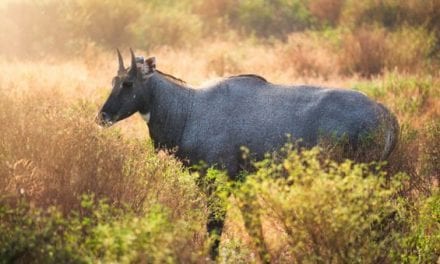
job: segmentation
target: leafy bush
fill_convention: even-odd
[[[232,25],[240,30],[243,30],[247,33],[253,33],[259,36],[269,37],[273,36],[283,38],[288,32],[303,30],[310,24],[310,17],[304,1],[299,0],[291,1],[282,0],[272,1],[266,1],[262,0],[256,1],[240,1],[235,12],[230,19]]]
[[[438,189],[429,197],[421,197],[414,207],[412,212],[407,215],[409,226],[407,232],[402,235],[399,240],[400,248],[400,252],[394,252],[396,262],[407,263],[435,263],[440,255],[440,193]]]
[[[440,62],[440,30],[438,18],[439,5],[435,0],[423,1],[412,0],[407,1],[383,0],[385,1],[319,0],[234,1],[228,0],[215,1],[209,0],[191,1],[185,0],[147,1],[135,0],[121,1],[49,0],[37,2],[27,0],[7,1],[0,5],[0,52],[3,56],[31,59],[38,59],[46,56],[61,57],[84,54],[88,49],[106,50],[127,46],[151,50],[163,46],[182,49],[187,49],[203,45],[201,39],[211,42],[225,39],[232,43],[237,41],[228,37],[238,33],[241,37],[239,41],[250,38],[265,43],[273,43],[274,39],[286,41],[291,33],[313,31],[325,36],[327,29],[347,32],[340,45],[328,53],[321,50],[315,55],[310,56],[308,49],[293,52],[297,54],[306,53],[299,59],[312,67],[317,67],[319,71],[323,66],[316,62],[335,55],[342,57],[338,64],[344,74],[358,74],[369,76],[382,73],[384,68],[415,72],[427,69],[434,73]],[[329,47],[320,47],[325,51]],[[320,46],[326,46],[325,42]]]
[[[386,105],[398,116],[400,122],[408,121],[417,116],[417,120],[412,120],[413,124],[411,124],[417,126],[427,120],[425,118],[431,118],[436,114],[425,110],[435,106],[438,103],[439,95],[436,90],[436,86],[438,85],[438,81],[430,75],[402,75],[395,71],[389,72],[379,80],[375,80],[368,82],[359,83],[355,85],[355,89],[364,92],[369,96],[384,103]],[[428,115],[423,118],[420,114],[427,113]]]
[[[280,235],[285,237],[287,245],[283,245],[290,256],[289,262],[317,262],[326,261],[338,263],[378,262],[389,259],[389,250],[398,246],[395,240],[402,220],[398,214],[399,202],[394,199],[401,187],[405,175],[397,174],[388,181],[382,172],[373,172],[370,166],[346,161],[340,164],[319,158],[317,149],[309,151],[288,151],[286,160],[278,162],[269,159],[258,164],[258,172],[248,177],[246,182],[234,193],[243,200],[247,197],[258,197],[258,200],[248,201],[256,205],[254,214],[262,213],[266,219],[270,219],[275,230],[282,230]],[[246,193],[254,193],[254,195],[242,195]]]
[[[144,7],[143,6],[143,11],[137,19],[136,23],[131,29],[132,34],[136,37],[136,45],[139,47],[148,49],[162,45],[167,46],[184,48],[192,45],[198,41],[201,37],[202,29],[202,22],[200,18],[192,13],[190,9],[191,7],[188,2],[182,1],[153,1]]]
[[[436,181],[436,177],[440,176],[440,118],[436,118],[429,123],[425,129],[426,141],[422,142],[421,151],[421,172],[427,179],[431,183]]]
[[[438,113],[428,109],[438,109],[439,95],[436,90],[437,80],[428,75],[425,76],[403,75],[396,72],[388,72],[380,80],[376,80],[355,84],[354,88],[381,102],[389,108],[398,118],[400,126],[400,130],[399,141],[394,152],[390,155],[388,165],[384,168],[392,174],[402,171],[406,173],[410,176],[410,184],[409,189],[419,192],[426,192],[431,188],[432,184],[431,180],[433,174],[428,172],[430,167],[435,169],[436,145],[436,123]]]
[[[277,242],[271,243],[270,252],[278,252],[271,258],[283,262],[313,262],[330,260],[334,262],[392,262],[429,263],[435,260],[439,252],[439,193],[434,188],[432,197],[419,199],[415,206],[398,194],[405,182],[405,176],[399,173],[390,179],[375,166],[346,161],[340,164],[324,159],[317,149],[299,152],[288,150],[285,159],[274,156],[257,164],[258,170],[241,183],[232,185],[232,189],[225,184],[224,174],[210,170],[207,177],[199,179],[202,187],[207,191],[224,193],[226,189],[233,190],[239,205],[244,202],[252,204],[247,213],[255,217],[262,215],[267,224],[263,227],[265,244],[271,242],[268,238],[274,236]],[[149,203],[140,214],[125,206],[117,207],[103,200],[99,201],[93,196],[83,196],[76,209],[64,215],[53,207],[44,210],[33,207],[23,200],[17,202],[0,199],[0,259],[8,263],[36,263],[40,262],[51,263],[117,262],[122,263],[142,262],[155,263],[196,262],[203,261],[205,254],[205,244],[202,233],[204,220],[195,214],[191,217],[176,217],[172,208],[156,203]],[[220,256],[225,261],[236,261],[245,262],[250,253],[246,246],[238,239],[224,241]],[[218,201],[212,200],[212,206],[218,206]]]
[[[400,1],[390,0],[379,1],[371,0],[363,1],[347,0],[346,5],[343,12],[342,19],[343,23],[353,26],[358,26],[376,24],[387,27],[391,27],[396,26],[399,21],[400,16],[399,15],[402,9],[402,5]]]
[[[386,45],[386,50],[388,51],[385,57],[385,67],[391,70],[398,69],[405,72],[421,72],[427,68],[431,67],[436,68],[436,62],[431,61],[430,58],[434,51],[434,46],[436,41],[434,35],[422,27],[415,28],[409,27],[401,27],[387,36]]]
[[[430,57],[435,58],[438,62],[439,57],[440,29],[439,17],[440,3],[434,0],[425,1],[411,0],[406,1],[386,0],[380,1],[370,0],[364,1],[346,0],[341,16],[340,25],[354,29],[368,25],[373,25],[386,28],[391,31],[399,30],[400,27],[405,26],[412,28],[423,28],[434,35],[435,43],[430,55]],[[408,42],[404,45],[410,45],[409,39]],[[401,41],[407,41],[403,37]],[[409,37],[415,37],[413,35]]]
[[[113,48],[121,47],[121,46],[135,43],[135,37],[130,29],[136,23],[144,8],[140,2],[135,0],[114,0],[110,1],[88,0],[71,0],[73,8],[66,11],[75,15],[67,21],[75,31],[75,37],[79,38],[86,42],[90,41],[104,47]]]
[[[384,0],[380,1],[370,0],[363,1],[347,0],[343,9],[342,20],[341,22],[352,26],[354,25],[358,26],[362,25],[375,23],[386,27],[391,28],[406,24],[413,26],[418,26],[427,25],[430,30],[435,30],[436,26],[438,30],[438,24],[434,25],[437,21],[439,2],[430,0],[422,2],[417,0],[400,1],[392,0]]]
[[[194,236],[200,229],[200,224],[196,221],[175,221],[167,208],[159,205],[152,206],[143,214],[139,216],[127,208],[123,209],[116,209],[105,202],[96,203],[91,195],[82,199],[80,210],[72,212],[66,217],[54,208],[45,211],[31,208],[24,203],[13,209],[2,202],[0,204],[0,258],[2,263],[86,263],[102,261],[107,262],[130,263],[137,262],[158,263],[193,262],[200,258],[203,248],[203,243],[194,241]]]
[[[123,46],[136,46],[142,48],[151,48],[159,45],[180,46],[189,46],[201,38],[201,20],[189,10],[191,6],[177,1],[170,3],[172,7],[158,1],[147,3],[138,0],[120,1],[103,1],[65,0],[61,1],[49,0],[36,3],[33,1],[21,0],[16,2],[8,3],[0,6],[0,29],[3,33],[0,37],[0,46],[2,55],[31,59],[44,57],[48,55],[56,57],[62,55],[80,54],[88,47],[94,45],[108,49],[112,49]]]

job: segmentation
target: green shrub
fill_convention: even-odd
[[[83,41],[95,43],[106,48],[114,48],[135,43],[135,37],[133,33],[130,29],[138,20],[138,18],[143,12],[144,7],[140,1],[132,0],[108,0],[104,1],[94,0],[71,0],[75,7],[67,11],[72,14],[65,13],[73,17],[66,20],[71,26],[75,32],[77,38],[83,39]]]
[[[411,27],[403,26],[392,32],[387,37],[386,44],[388,52],[385,57],[385,67],[391,70],[397,69],[404,72],[422,72],[428,68],[435,67],[437,62],[431,60],[430,58],[434,51],[436,40],[434,34],[429,32],[426,28],[420,27]]]
[[[398,144],[388,160],[388,164],[385,169],[392,174],[399,172],[406,172],[410,177],[410,189],[425,193],[430,189],[432,177],[437,173],[435,168],[436,164],[435,159],[437,150],[436,120],[438,119],[436,111],[430,111],[430,109],[435,109],[439,98],[439,93],[435,90],[439,83],[436,79],[429,75],[405,75],[395,72],[388,72],[380,79],[355,84],[354,89],[361,91],[387,106],[398,118],[400,126],[400,131]]]
[[[358,26],[364,24],[371,24],[375,23],[390,28],[406,24],[412,26],[427,26],[428,29],[434,31],[438,31],[438,14],[440,5],[438,1],[432,0],[423,1],[413,0],[404,1],[392,0],[383,0],[379,1],[371,0],[362,1],[346,0],[342,16],[342,23],[351,26],[355,25]]]
[[[235,263],[240,264],[245,263],[256,262],[255,258],[252,258],[253,254],[252,253],[240,240],[236,239],[227,239],[222,241],[222,246],[219,258],[220,258],[220,263]]]
[[[438,117],[427,124],[425,130],[426,140],[422,141],[421,152],[421,172],[427,179],[431,184],[436,181],[436,177],[438,178],[440,174],[440,118]]]
[[[440,255],[440,193],[438,189],[429,197],[422,197],[414,207],[412,212],[408,215],[409,229],[400,239],[400,252],[395,252],[395,261],[402,263],[436,263]]]
[[[136,24],[131,27],[131,31],[136,38],[136,43],[138,47],[149,49],[154,47],[167,46],[183,48],[192,46],[195,43],[201,38],[202,30],[202,22],[199,16],[195,15],[191,12],[191,6],[188,2],[170,1],[153,1],[145,5],[141,14],[138,18]]]
[[[53,207],[46,211],[31,208],[25,204],[12,208],[1,202],[0,207],[0,263],[94,263],[98,262],[115,263],[131,263],[135,262],[150,263],[160,263],[193,262],[200,258],[204,244],[194,245],[194,235],[200,232],[200,224],[196,221],[174,220],[170,211],[165,207],[158,205],[151,206],[144,214],[138,215],[129,209],[116,209],[105,202],[96,203],[93,197],[84,197],[81,203],[80,211],[71,212],[68,216],[64,216]]]
[[[439,53],[440,27],[439,19],[440,2],[433,0],[422,1],[414,0],[403,1],[391,0],[384,0],[380,1],[370,0],[364,1],[346,0],[341,16],[340,25],[349,27],[353,29],[365,25],[374,25],[382,26],[392,31],[404,26],[409,26],[415,28],[423,27],[429,32],[433,34],[436,38],[434,48],[431,53],[430,56],[438,60]]]
[[[383,78],[367,82],[355,84],[354,88],[365,93],[370,96],[382,102],[399,117],[399,121],[405,121],[413,117],[418,116],[438,100],[439,96],[436,90],[437,83],[436,79],[429,75],[406,75],[400,74],[395,71],[387,72]]]
[[[285,0],[269,1],[262,0],[254,1],[245,0],[239,2],[234,14],[231,14],[230,21],[232,26],[251,34],[255,34],[258,36],[269,37],[273,36],[283,38],[288,33],[305,29],[310,23],[310,16],[306,6],[305,1],[300,0],[290,1]]]
[[[192,13],[189,2],[168,1],[169,5],[159,1],[146,3],[138,0],[120,1],[105,1],[65,0],[61,1],[49,0],[37,2],[21,0],[0,6],[0,31],[4,34],[0,36],[1,55],[32,59],[48,56],[75,55],[81,54],[87,47],[95,45],[99,48],[112,49],[125,46],[135,46],[141,48],[149,48],[164,45],[176,47],[188,47],[201,38],[201,19]]]
[[[351,0],[347,0],[343,11],[342,18],[342,22],[347,25],[354,27],[359,27],[357,26],[376,24],[387,27],[392,27],[396,26],[400,18],[400,14],[402,10],[402,6],[401,1],[393,0],[385,0],[379,1],[371,0],[361,1]]]
[[[341,65],[345,67],[344,73],[358,73],[369,76],[381,73],[384,66],[391,68],[397,67],[402,70],[418,71],[427,66],[432,72],[439,63],[440,40],[439,5],[437,0],[421,1],[372,0],[364,1],[342,0],[283,0],[269,1],[265,0],[251,1],[211,0],[189,1],[168,0],[164,1],[120,0],[111,1],[85,0],[47,0],[43,1],[17,0],[0,3],[0,54],[4,56],[31,59],[39,59],[47,56],[54,57],[80,55],[89,49],[106,50],[127,46],[149,49],[165,46],[176,48],[188,48],[196,46],[203,39],[225,39],[239,31],[245,39],[255,37],[261,41],[277,39],[286,40],[288,35],[293,32],[330,28],[349,30],[345,43],[338,51],[344,53]]]
[[[286,239],[288,245],[283,245],[288,252],[289,262],[322,262],[327,261],[333,263],[372,263],[389,259],[389,249],[397,246],[395,239],[401,220],[398,213],[398,202],[394,198],[401,187],[404,174],[398,174],[388,181],[383,173],[371,171],[371,166],[346,161],[340,164],[327,160],[322,160],[317,149],[299,152],[288,150],[286,160],[279,162],[275,162],[270,159],[257,164],[258,170],[255,174],[248,176],[246,182],[234,193],[241,199],[248,197],[258,197],[258,205],[253,213],[261,212],[267,219],[271,219],[278,230],[282,229],[282,234]],[[242,195],[249,192],[255,195]]]

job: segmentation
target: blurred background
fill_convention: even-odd
[[[245,71],[243,61],[252,59],[253,63],[275,66],[301,75],[326,76],[337,74],[371,76],[395,69],[406,72],[424,72],[437,73],[440,56],[440,0],[419,1],[377,0],[358,1],[354,0],[239,0],[148,0],[44,0],[40,1],[22,0],[3,0],[0,4],[0,57],[23,60],[34,60],[50,58],[69,60],[73,57],[85,57],[101,52],[113,52],[116,47],[127,50],[132,47],[150,54],[159,49],[186,50],[196,59],[208,60],[207,70],[217,75]],[[247,70],[260,68],[253,67]]]

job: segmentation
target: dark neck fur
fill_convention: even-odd
[[[148,80],[146,83],[151,92],[150,103],[149,102],[151,115],[148,127],[149,125],[150,136],[153,140],[156,148],[161,148],[172,149],[179,146],[186,123],[191,111],[192,105],[192,98],[195,91],[188,87],[183,82],[156,71]]]

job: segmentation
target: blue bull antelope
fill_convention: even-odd
[[[290,86],[273,84],[256,75],[240,75],[227,78],[209,86],[197,89],[192,88],[180,80],[156,69],[155,57],[145,59],[138,57],[131,50],[131,66],[125,69],[122,57],[118,50],[119,69],[113,80],[113,88],[109,97],[99,112],[98,121],[101,126],[109,126],[138,112],[143,116],[147,123],[151,139],[157,149],[174,149],[176,157],[192,166],[202,161],[208,165],[224,169],[233,180],[244,165],[241,156],[240,147],[245,146],[256,160],[263,158],[264,154],[281,148],[288,139],[288,135],[295,139],[300,139],[300,146],[308,148],[318,145],[321,137],[344,138],[347,145],[347,157],[359,157],[359,153],[365,152],[368,148],[375,149],[375,153],[367,156],[374,160],[383,160],[387,158],[395,146],[399,129],[395,117],[382,105],[373,101],[359,92],[341,89],[327,89],[311,86]],[[207,222],[207,229],[210,234],[215,234],[210,252],[213,259],[217,256],[225,215],[211,212]],[[361,144],[362,139],[379,131],[379,137],[369,144]],[[261,229],[247,225],[245,216],[245,224],[255,237],[262,237]],[[266,250],[264,246],[259,245],[261,249],[259,253],[263,256]],[[262,241],[253,241],[258,244]]]

